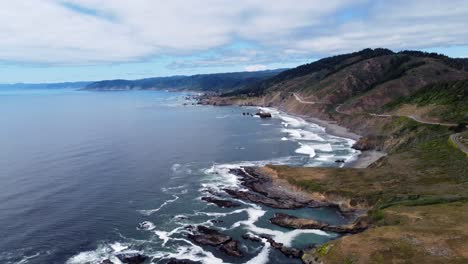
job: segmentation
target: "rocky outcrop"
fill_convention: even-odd
[[[239,250],[238,245],[238,241],[234,240],[232,240],[228,242],[223,244],[220,248],[220,250],[231,256],[238,257],[242,257],[243,255],[241,251]]]
[[[130,264],[139,264],[145,262],[148,258],[148,257],[138,253],[126,253],[124,254],[120,254],[115,256],[123,263]]]
[[[319,222],[312,219],[300,218],[286,214],[282,213],[276,213],[274,217],[270,219],[271,223],[280,226],[288,228],[299,229],[316,229],[342,234],[352,234],[364,231],[369,227],[369,222],[364,219],[365,218],[360,218],[351,224],[337,226]]]
[[[114,264],[111,260],[107,259],[106,259],[102,261],[101,260],[100,264]]]
[[[255,115],[259,116],[261,118],[270,118],[272,117],[271,113],[267,112],[259,111],[261,112],[257,112]]]
[[[164,263],[169,264],[200,264],[201,262],[194,261],[185,259],[179,260],[181,259],[171,259],[168,261]]]
[[[272,181],[271,177],[258,172],[254,167],[245,167],[240,169],[231,169],[230,173],[237,175],[242,185],[251,190],[252,191],[244,191],[229,189],[223,190],[230,195],[236,198],[266,205],[273,208],[284,209],[294,209],[308,207],[337,207],[334,205],[313,200],[308,197],[302,195],[298,192],[289,191],[282,188]]]
[[[278,250],[286,256],[290,258],[301,258],[303,255],[303,251],[295,248],[289,247],[284,246],[282,243],[279,243],[275,241],[270,237],[266,236],[261,236],[266,239],[269,244],[274,248]]]
[[[241,204],[232,201],[219,199],[212,197],[202,197],[201,200],[217,205],[218,207],[225,208],[230,208],[239,207],[240,205]]]
[[[203,226],[199,226],[198,225],[197,230],[198,233],[194,234],[189,234],[188,237],[193,241],[199,244],[206,245],[214,246],[218,246],[223,244],[226,243],[232,239],[231,237],[226,235],[222,234],[216,230]]]
[[[232,239],[230,236],[223,234],[216,230],[203,226],[198,226],[195,234],[188,234],[189,239],[193,241],[198,244],[219,247],[220,250],[231,256],[238,257],[244,256],[238,247],[238,241]]]

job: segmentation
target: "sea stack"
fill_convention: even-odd
[[[263,111],[260,111],[255,114],[255,115],[259,116],[261,118],[270,118],[272,117],[271,113]]]

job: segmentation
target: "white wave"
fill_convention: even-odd
[[[148,216],[154,213],[159,211],[160,210],[165,206],[173,202],[174,202],[179,199],[179,196],[175,195],[173,195],[174,199],[168,200],[167,200],[157,208],[153,209],[145,210],[139,210],[140,213],[144,215]]]
[[[249,216],[247,220],[237,222],[233,224],[231,228],[234,228],[243,226],[251,232],[258,234],[263,234],[272,236],[275,241],[282,243],[286,246],[290,247],[293,241],[298,235],[305,234],[313,234],[325,236],[332,236],[326,232],[319,230],[311,229],[313,230],[302,230],[296,229],[291,231],[285,232],[259,227],[254,224],[267,212],[256,205],[251,206],[253,207],[246,209]]]
[[[160,189],[164,192],[167,192],[171,190],[175,190],[184,188],[187,186],[185,185],[178,185],[180,186],[170,187],[164,187]]]
[[[139,223],[139,227],[138,225],[137,230],[145,230],[149,231],[155,229],[156,226],[152,222],[148,221],[143,221],[145,222]]]
[[[171,170],[174,172],[176,172],[180,169],[181,165],[181,164],[176,163],[171,166]]]
[[[300,147],[294,151],[297,153],[302,154],[309,155],[310,159],[311,158],[315,157],[316,154],[314,148],[312,146],[299,143],[300,145]]]
[[[128,249],[128,246],[123,245],[119,242],[115,242],[115,243],[109,245],[115,253],[116,252],[120,252],[124,250]]]
[[[281,140],[283,141],[287,141],[289,139],[285,137],[282,137]]]
[[[318,150],[324,152],[332,152],[333,150],[331,144],[310,144],[310,146],[316,150]]]
[[[34,254],[30,256],[24,256],[23,259],[22,259],[18,262],[15,264],[25,264],[29,262],[29,260],[37,257],[41,255],[40,253],[35,253],[37,254]]]
[[[283,128],[281,131],[288,134],[289,137],[295,140],[314,141],[325,141],[325,139],[320,136],[316,133],[315,132],[302,129],[297,129]]]
[[[270,250],[271,247],[270,244],[266,241],[267,240],[262,238],[262,241],[264,245],[261,251],[253,258],[246,262],[246,264],[264,264],[268,263]]]

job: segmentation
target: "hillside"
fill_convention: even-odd
[[[218,97],[212,97],[200,103],[223,105],[223,104],[233,104],[274,106],[291,113],[335,121],[365,135],[375,132],[375,126],[382,124],[373,114],[385,114],[385,109],[389,109],[387,106],[411,96],[431,85],[437,84],[442,88],[444,84],[468,79],[468,73],[466,65],[467,59],[454,59],[438,54],[413,51],[404,51],[396,53],[385,49],[365,49],[363,51],[327,58],[289,70],[283,72],[273,77],[251,85],[247,88],[231,92],[225,93]],[[461,109],[457,117],[441,116],[440,121],[463,122],[467,121],[466,110]]]
[[[92,83],[86,86],[85,90],[188,90],[210,92],[226,92],[244,88],[250,85],[274,76],[284,70],[282,69],[275,70],[271,70],[252,72],[237,72],[229,73],[207,74],[203,74],[188,76],[155,77],[136,80],[105,80]]]
[[[366,168],[308,168],[281,166],[268,166],[262,170],[270,172],[271,178],[285,181],[295,188],[309,193],[323,202],[333,202],[340,206],[344,205],[357,211],[365,209],[358,219],[370,222],[370,228],[361,233],[345,236],[308,250],[302,258],[303,262],[312,264],[345,263],[467,263],[468,235],[465,222],[468,205],[468,156],[466,150],[466,125],[468,121],[468,74],[465,59],[453,59],[441,55],[410,51],[395,53],[384,49],[368,50],[329,58],[286,71],[274,77],[241,90],[214,97],[206,97],[199,103],[223,105],[227,104],[270,106],[308,118],[317,118],[335,123],[363,136],[354,146],[361,150],[383,150],[388,154]],[[297,219],[305,223],[311,219]]]

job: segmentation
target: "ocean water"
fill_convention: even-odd
[[[117,263],[116,253],[139,252],[150,257],[149,263],[164,263],[165,259],[176,258],[197,260],[203,263],[301,263],[297,260],[288,259],[265,243],[246,241],[240,237],[245,233],[267,234],[286,245],[302,248],[334,238],[335,234],[315,230],[301,231],[285,229],[271,225],[268,220],[276,212],[283,212],[331,223],[341,223],[345,220],[334,210],[324,209],[277,210],[244,202],[241,208],[223,209],[199,200],[205,189],[221,190],[226,187],[236,187],[239,183],[234,175],[229,174],[229,169],[245,165],[286,164],[297,166],[338,166],[336,159],[353,159],[357,153],[349,147],[354,141],[326,134],[323,128],[272,109],[273,118],[268,120],[242,115],[242,111],[255,113],[255,108],[199,106],[189,104],[184,106],[186,93],[175,93],[148,91],[118,92],[91,92],[67,90],[12,90],[0,92],[0,263],[97,263],[108,258]],[[241,258],[230,257],[211,247],[201,247],[187,240],[185,226],[200,224],[213,227],[239,240],[245,256]],[[147,221],[145,230],[139,230],[138,224]]]

